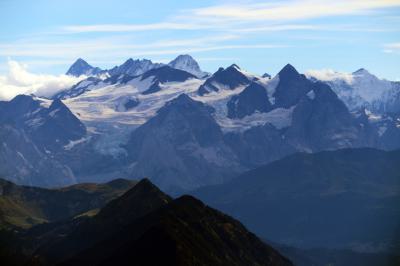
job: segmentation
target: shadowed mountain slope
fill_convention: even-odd
[[[303,153],[293,155],[247,172],[226,184],[200,189],[192,194],[213,206],[238,218],[258,234],[268,236],[271,241],[304,247],[347,248],[365,251],[388,251],[398,247],[398,234],[400,227],[400,211],[398,207],[400,202],[400,151],[387,152],[371,149],[346,149],[342,150],[307,154]]]
[[[133,265],[271,265],[284,266],[292,264],[272,248],[264,243],[237,221],[226,215],[205,205],[200,201],[190,196],[183,196],[174,200],[162,192],[145,178],[123,195],[109,203],[95,216],[76,219],[56,225],[50,225],[46,228],[34,228],[24,235],[26,239],[40,240],[39,247],[32,257],[29,263],[41,265]]]

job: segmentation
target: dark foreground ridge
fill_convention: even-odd
[[[16,236],[25,249],[31,251],[24,254],[27,258],[26,262],[30,265],[207,265],[274,265],[281,266],[292,265],[292,263],[248,231],[241,223],[226,215],[207,206],[197,199],[191,196],[183,196],[174,200],[162,192],[148,180],[144,179],[120,197],[110,202],[92,217],[80,217],[53,224],[49,224],[35,227]]]

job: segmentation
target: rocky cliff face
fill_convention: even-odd
[[[227,175],[238,171],[240,167],[235,155],[224,142],[222,132],[212,116],[212,108],[201,103],[193,100],[187,95],[182,94],[159,110],[157,115],[133,132],[126,147],[129,153],[128,159],[131,163],[130,171],[133,176],[148,176],[163,187],[173,189],[175,185],[179,189],[199,186],[209,183],[221,183]]]

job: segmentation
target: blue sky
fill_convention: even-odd
[[[324,1],[309,0],[305,1],[212,1],[208,0],[196,1],[139,1],[117,0],[110,1],[74,0],[65,1],[43,0],[30,1],[12,0],[0,0],[1,21],[0,36],[0,75],[5,75],[9,70],[9,60],[16,61],[27,66],[30,72],[54,75],[64,73],[72,62],[79,57],[83,58],[93,65],[106,68],[122,63],[129,58],[146,58],[156,61],[167,62],[179,54],[188,53],[198,60],[204,70],[213,72],[220,66],[225,66],[235,63],[248,71],[260,74],[267,72],[275,75],[286,63],[291,63],[301,72],[312,69],[333,69],[338,71],[351,72],[363,67],[380,77],[395,80],[400,79],[400,0],[346,0]]]

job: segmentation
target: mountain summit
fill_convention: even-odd
[[[192,56],[186,54],[184,55],[180,55],[170,62],[168,65],[176,69],[178,69],[183,70],[192,74],[200,78],[201,78],[207,75],[207,73],[202,71],[200,68],[199,64],[194,60]]]
[[[84,60],[80,58],[73,63],[66,73],[66,75],[69,75],[78,77],[82,75],[90,76],[99,74],[102,70],[100,68],[96,67],[94,67],[89,64]]]
[[[38,261],[45,261],[49,265],[174,265],[180,266],[187,265],[261,265],[292,266],[292,263],[245,228],[241,223],[226,215],[207,206],[197,199],[191,196],[183,196],[173,200],[147,180],[143,180],[120,197],[112,201],[100,210],[98,214],[90,218],[73,219],[60,225],[54,224],[50,230],[37,233],[33,230],[27,233],[41,240],[42,244],[29,262],[32,264]]]
[[[119,75],[126,74],[124,75],[135,76],[140,75],[152,69],[157,68],[162,66],[162,64],[158,63],[153,63],[151,60],[145,59],[138,60],[140,59],[133,60],[131,57],[121,65],[120,66],[116,66],[107,72],[111,75],[109,76]]]
[[[365,74],[371,75],[368,70],[365,69],[365,68],[361,68],[357,70],[352,73],[355,74],[362,75],[360,74],[365,75],[367,75]]]
[[[280,70],[279,75],[281,77],[287,77],[287,78],[291,76],[295,76],[299,75],[299,73],[292,64],[287,64]]]
[[[287,108],[296,104],[304,95],[310,91],[312,84],[312,82],[308,80],[305,76],[300,74],[291,64],[287,64],[278,74],[279,78],[279,83],[274,94],[275,99],[276,97],[276,102],[275,102],[277,106]]]
[[[202,96],[211,92],[217,92],[225,89],[229,90],[233,90],[241,86],[249,85],[250,81],[249,78],[244,74],[236,64],[233,64],[225,69],[221,67],[221,68],[205,81],[204,84],[199,87],[198,92],[199,95]]]

